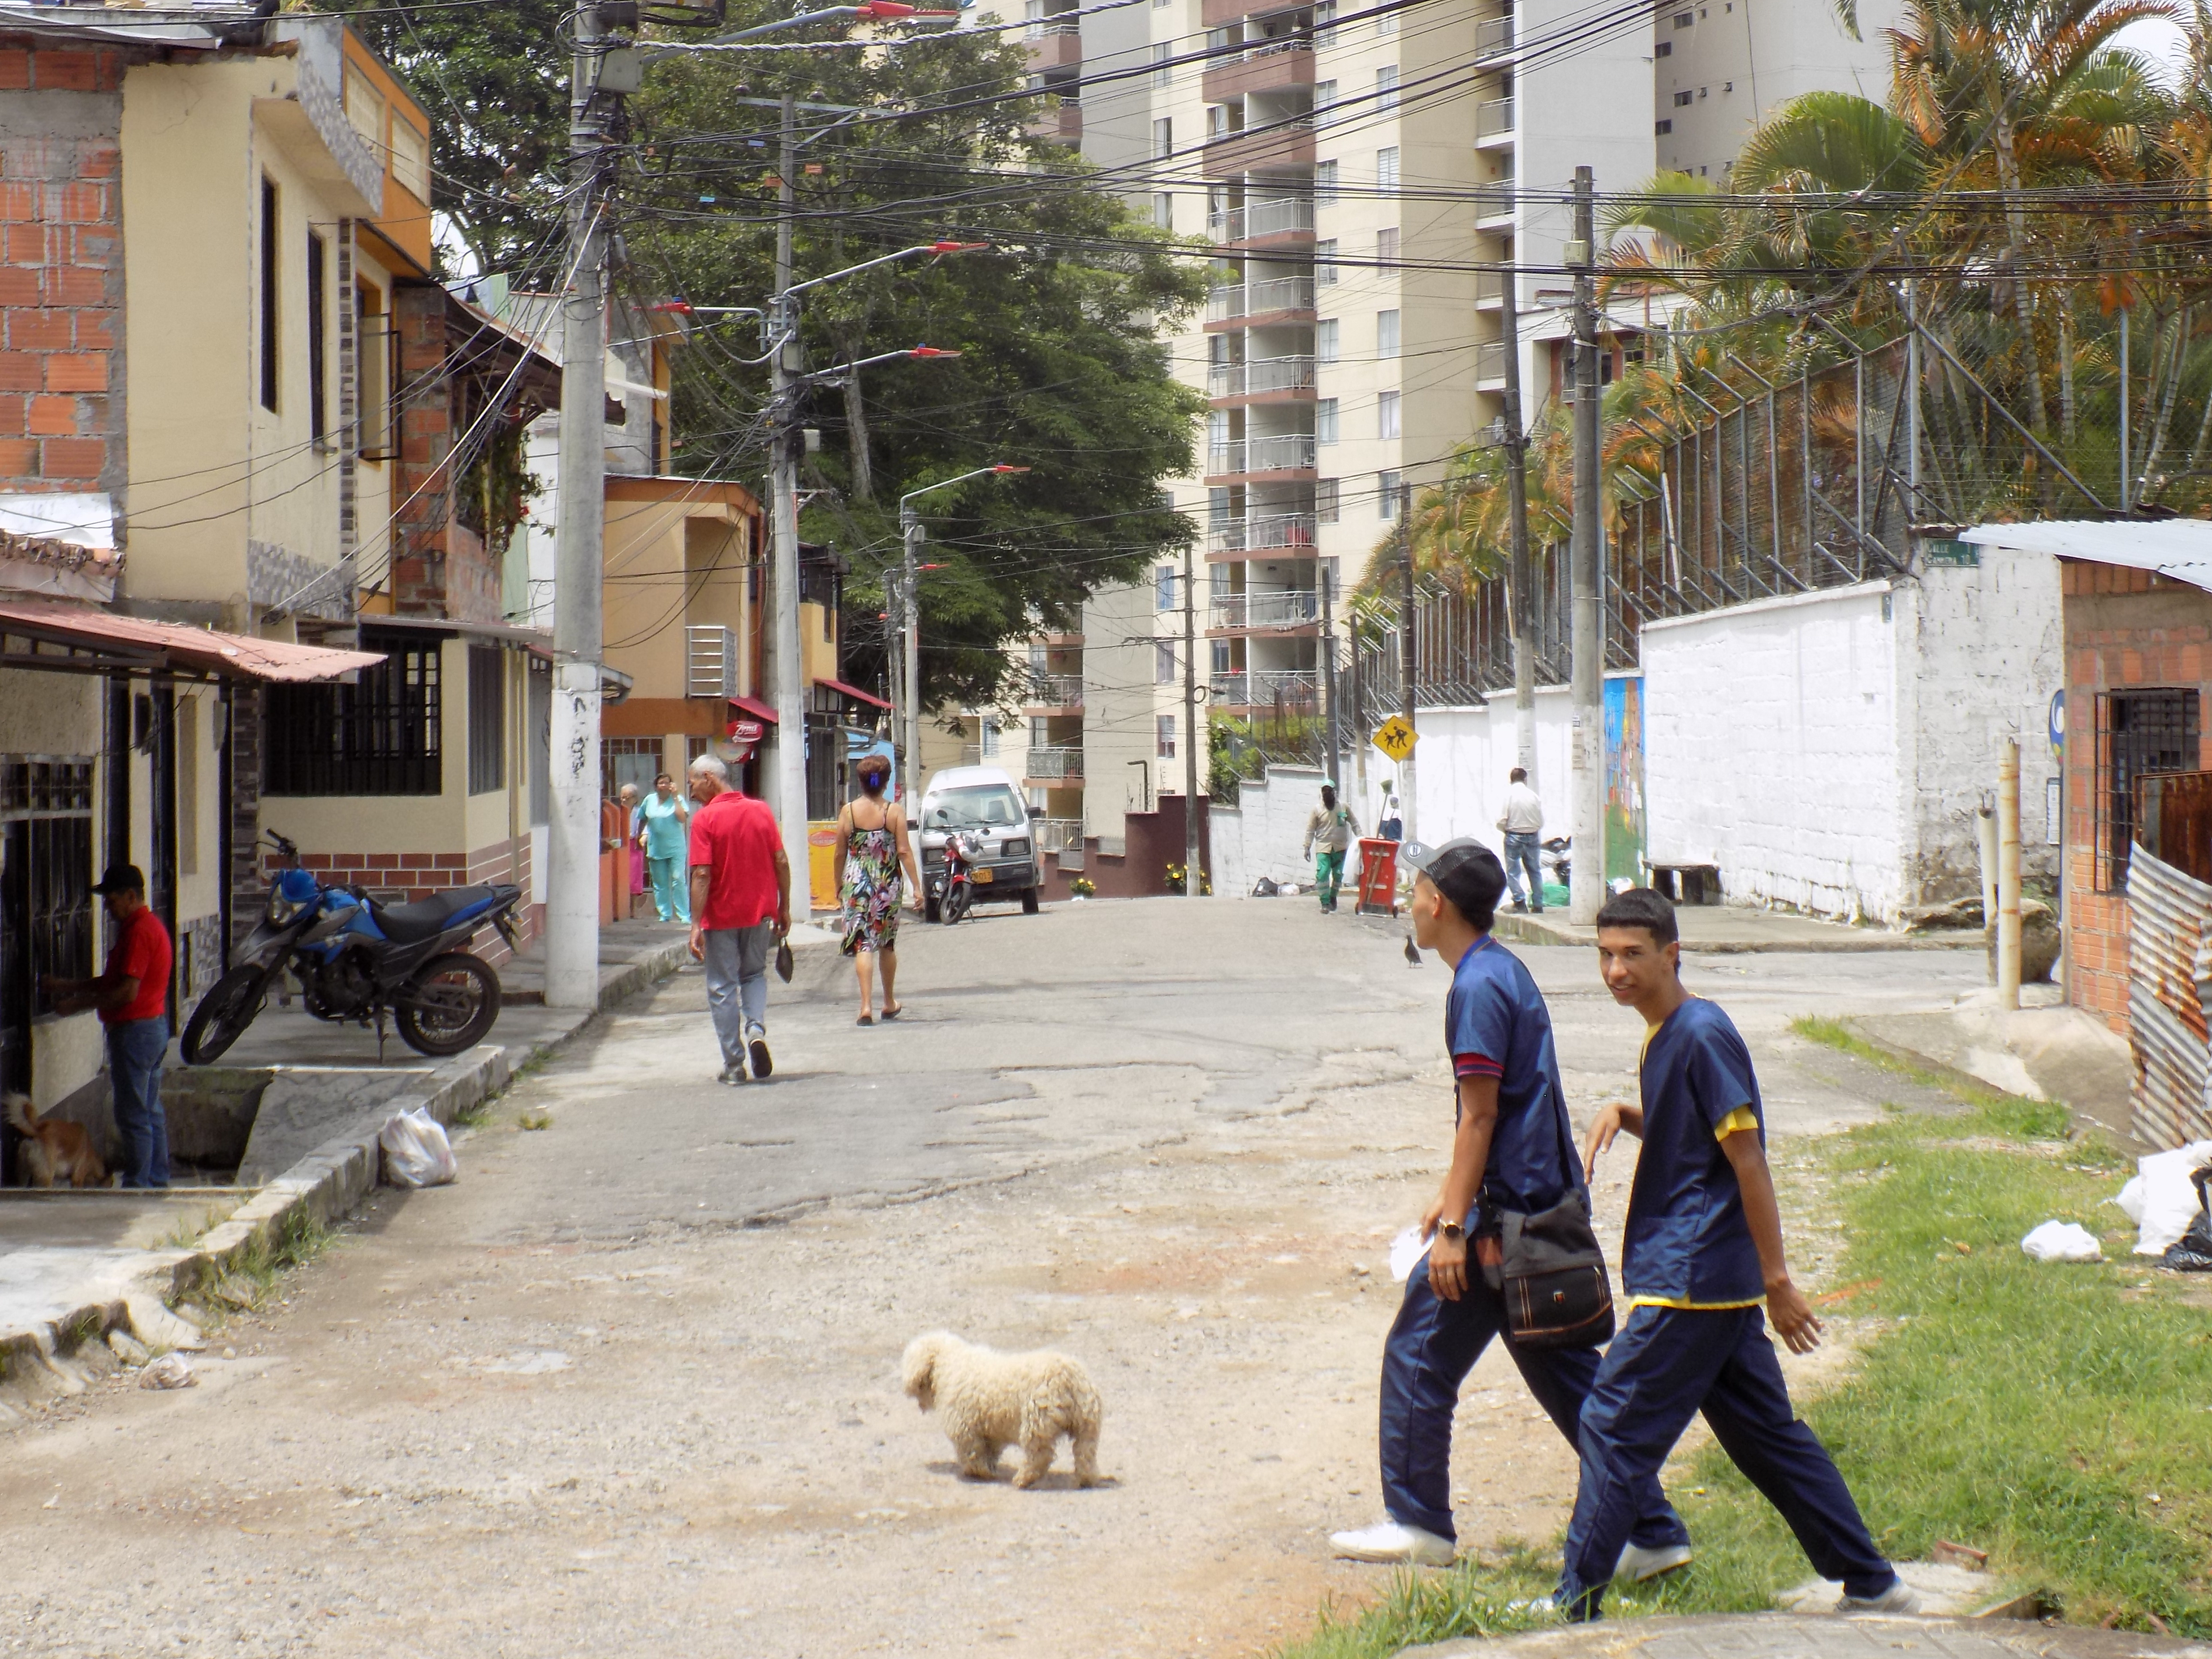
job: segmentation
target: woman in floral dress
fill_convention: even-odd
[[[882,981],[884,1019],[896,1019],[903,1007],[895,1000],[896,937],[902,897],[911,896],[917,904],[921,889],[902,806],[884,799],[891,765],[886,756],[872,754],[861,757],[855,769],[863,795],[845,805],[839,817],[836,848],[836,873],[843,913],[842,952],[855,958],[860,999],[860,1025],[872,1025],[871,964],[875,964]]]

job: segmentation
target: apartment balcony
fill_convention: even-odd
[[[1311,321],[1316,314],[1315,278],[1307,276],[1261,279],[1249,283],[1218,286],[1210,291],[1206,318],[1207,327],[1267,325]]]
[[[1265,200],[1208,215],[1208,234],[1218,245],[1260,251],[1276,246],[1311,246],[1315,226],[1314,206],[1310,197],[1295,196]]]
[[[1260,42],[1240,55],[1208,65],[1202,76],[1202,99],[1207,104],[1223,103],[1250,94],[1294,87],[1311,88],[1315,81],[1315,55],[1310,40],[1292,37]]]
[[[1506,379],[1508,343],[1503,341],[1478,342],[1476,352],[1475,384],[1479,390],[1502,390]]]
[[[1082,853],[1083,848],[1083,825],[1080,818],[1032,817],[1030,821],[1037,854]]]
[[[1250,672],[1217,673],[1210,677],[1210,708],[1272,707],[1278,704],[1311,705],[1318,701],[1317,675],[1312,670],[1257,670]]]
[[[1515,131],[1515,100],[1510,97],[1480,103],[1476,110],[1476,141],[1479,147],[1494,143],[1510,142]]]
[[[1033,746],[1028,750],[1024,768],[1024,779],[1028,783],[1064,787],[1071,782],[1079,785],[1084,777],[1084,749],[1074,746]]]
[[[1503,16],[1481,20],[1477,22],[1475,31],[1475,51],[1478,63],[1503,58],[1512,52],[1515,40],[1513,15],[1510,13]]]
[[[1296,548],[1310,557],[1317,537],[1317,517],[1313,512],[1294,512],[1218,520],[1208,526],[1206,551],[1209,559],[1242,560],[1250,554]]]
[[[1079,101],[1074,98],[1060,96],[1028,124],[1028,131],[1034,137],[1058,142],[1073,147],[1080,146],[1083,131],[1082,111]]]
[[[1208,138],[1202,153],[1202,173],[1213,179],[1237,179],[1250,173],[1291,167],[1311,168],[1316,160],[1314,119],[1310,114],[1267,123],[1246,131],[1224,133]]]
[[[1319,623],[1321,598],[1317,591],[1263,589],[1215,595],[1209,611],[1209,632],[1241,634],[1259,631],[1274,632],[1314,629]]]
[[[1295,355],[1212,364],[1208,370],[1208,398],[1220,406],[1243,406],[1258,403],[1310,399],[1316,395],[1316,361],[1311,355]]]
[[[1474,213],[1478,228],[1509,228],[1514,211],[1515,186],[1509,181],[1477,185],[1472,193]]]
[[[1048,20],[1028,24],[1023,38],[1030,70],[1034,72],[1080,66],[1082,57],[1080,25],[1073,21],[1059,22]]]
[[[1209,29],[1223,27],[1249,18],[1268,16],[1310,6],[1313,0],[1202,0],[1201,27]]]
[[[1024,708],[1029,713],[1048,714],[1057,712],[1080,710],[1084,704],[1084,682],[1081,674],[1033,674]]]
[[[1503,309],[1505,276],[1502,270],[1477,270],[1474,276],[1474,292],[1477,308],[1480,310]]]
[[[1243,482],[1293,482],[1291,475],[1312,476],[1317,469],[1316,438],[1310,434],[1286,434],[1236,441],[1209,446],[1206,477],[1209,484]]]

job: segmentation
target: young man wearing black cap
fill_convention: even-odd
[[[1450,1433],[1460,1385],[1492,1338],[1505,1334],[1505,1308],[1470,1259],[1469,1237],[1485,1205],[1534,1214],[1584,1189],[1544,1000],[1525,965],[1489,935],[1505,875],[1493,853],[1464,838],[1437,846],[1405,842],[1398,855],[1416,873],[1410,908],[1418,943],[1456,963],[1446,1010],[1446,1036],[1456,1079],[1455,1129],[1449,1170],[1420,1228],[1430,1252],[1413,1270],[1383,1356],[1380,1423],[1382,1480],[1388,1520],[1331,1538],[1337,1554],[1367,1561],[1444,1565],[1456,1551],[1449,1488]],[[1639,1581],[1681,1565],[1691,1559],[1686,1531],[1662,1494],[1655,1473],[1638,1486],[1613,1567]],[[1571,1444],[1600,1359],[1595,1348],[1523,1349],[1505,1334],[1507,1348],[1540,1405]]]
[[[91,980],[50,978],[48,992],[58,1014],[96,1008],[105,1029],[115,1123],[123,1149],[121,1170],[125,1188],[163,1188],[168,1184],[168,1156],[160,1090],[162,1065],[170,1033],[166,1001],[173,961],[173,944],[159,916],[144,902],[145,878],[135,865],[112,865],[91,890],[102,896],[115,928],[105,972]]]
[[[1836,1466],[1812,1430],[1796,1418],[1765,1324],[1799,1354],[1816,1347],[1821,1324],[1787,1273],[1778,1200],[1765,1153],[1763,1109],[1747,1048],[1723,1011],[1682,988],[1674,906],[1653,889],[1632,889],[1610,898],[1595,918],[1601,975],[1617,1002],[1642,1016],[1648,1029],[1639,1064],[1641,1105],[1608,1104],[1590,1129],[1583,1154],[1586,1172],[1623,1129],[1642,1141],[1626,1226],[1621,1274],[1630,1310],[1591,1386],[1581,1424],[1581,1477],[1553,1608],[1577,1620],[1599,1617],[1612,1556],[1641,1511],[1643,1495],[1692,1416],[1701,1413],[1723,1450],[1784,1518],[1820,1575],[1844,1584],[1838,1613],[1913,1613],[1918,1601],[1874,1542]]]

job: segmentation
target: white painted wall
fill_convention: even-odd
[[[1819,915],[1894,916],[1905,901],[1896,708],[1896,644],[1888,584],[1873,583],[1649,623],[1643,629],[1649,858],[1655,863],[1717,865],[1729,901],[1785,904]]]
[[[1311,861],[1302,854],[1301,843],[1309,814],[1317,806],[1323,775],[1319,768],[1284,766],[1270,768],[1265,779],[1241,786],[1238,807],[1212,810],[1209,831],[1214,891],[1224,896],[1247,896],[1261,875],[1279,884],[1294,880],[1304,885],[1312,882]]]

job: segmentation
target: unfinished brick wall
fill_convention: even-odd
[[[2212,595],[2191,585],[2122,567],[2063,560],[2061,568],[2067,672],[2065,906],[2069,1000],[2101,1016],[2115,1030],[2126,1030],[2130,911],[2124,894],[2096,892],[2098,694],[2137,689],[2196,687],[2201,699],[2212,694]],[[2212,769],[2212,728],[2200,703],[2200,766]]]
[[[393,530],[392,598],[398,613],[475,622],[498,622],[503,617],[499,570],[478,536],[455,520],[455,474],[456,447],[464,435],[457,414],[456,380],[448,371],[453,353],[447,294],[439,287],[426,285],[398,289],[394,305],[402,384],[398,478],[399,509]]]
[[[123,283],[119,128],[125,52],[112,46],[67,47],[0,34],[0,490],[107,491],[119,495],[126,482],[121,340]]]

